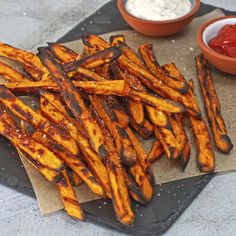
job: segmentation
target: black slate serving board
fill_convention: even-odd
[[[133,205],[136,215],[136,219],[133,225],[129,226],[125,226],[116,221],[114,215],[112,208],[112,204],[108,201],[100,200],[83,204],[83,209],[85,210],[88,221],[125,233],[139,235],[158,235],[164,233],[176,220],[180,215],[191,203],[213,177],[215,175],[203,175],[205,176],[196,177],[172,182],[158,186],[160,185],[155,186],[155,191],[152,203],[147,207],[142,206],[134,201]],[[85,32],[88,34],[101,34],[113,31],[131,29],[123,20],[116,7],[116,1],[113,0],[102,7],[75,27],[64,36],[57,41],[62,43],[79,39],[81,35]],[[4,138],[0,137],[0,183],[16,190],[30,196],[35,197],[32,188],[32,186],[15,149]],[[214,7],[202,4],[198,16],[203,15],[215,9]],[[225,14],[233,14],[233,12],[224,11]]]

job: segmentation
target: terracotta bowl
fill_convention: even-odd
[[[199,46],[202,51],[203,54],[208,61],[214,66],[218,69],[227,73],[236,75],[236,58],[234,58],[227,56],[221,54],[215,51],[208,46],[208,42],[214,37],[217,35],[221,28],[228,24],[236,24],[236,16],[226,16],[218,18],[217,18],[208,22],[203,24],[199,29],[197,36],[197,41]]]
[[[177,33],[181,31],[192,21],[198,10],[200,6],[200,0],[190,0],[192,4],[192,8],[190,12],[187,14],[179,18],[171,20],[163,21],[153,21],[141,19],[134,16],[129,13],[125,8],[125,6],[126,0],[117,0],[117,5],[120,12],[125,21],[133,28],[137,31],[146,35],[152,36],[156,36],[160,37],[172,35]]]

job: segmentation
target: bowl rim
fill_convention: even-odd
[[[129,13],[126,9],[123,3],[123,0],[117,0],[117,5],[119,10],[124,13],[126,14],[134,20],[144,23],[157,24],[164,24],[175,23],[186,19],[196,14],[200,7],[201,1],[202,0],[194,0],[195,3],[194,6],[191,11],[188,12],[188,13],[183,16],[179,17],[175,19],[159,21],[155,21],[143,19],[136,17]]]
[[[204,42],[203,38],[203,34],[207,27],[216,22],[221,21],[225,19],[234,18],[236,19],[236,15],[233,15],[229,16],[224,16],[213,19],[206,22],[201,25],[198,31],[197,36],[197,41],[199,45],[199,46],[202,50],[202,46],[206,52],[212,55],[217,58],[225,60],[232,62],[236,62],[236,58],[235,58],[221,54],[212,49]]]

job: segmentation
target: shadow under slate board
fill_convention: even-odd
[[[164,233],[176,220],[180,215],[192,202],[207,184],[214,175],[203,175],[205,176],[196,177],[172,182],[158,186],[160,185],[155,186],[155,191],[152,203],[147,207],[142,206],[134,202],[133,207],[136,214],[136,219],[133,225],[129,226],[125,226],[116,221],[113,211],[112,205],[109,201],[99,200],[83,204],[83,209],[85,210],[88,221],[125,233],[139,235],[158,235]],[[81,34],[85,33],[90,34],[101,34],[113,31],[131,29],[123,20],[116,7],[116,1],[111,1],[102,7],[93,14],[79,24],[64,36],[57,41],[61,43],[76,40],[80,38]],[[31,184],[15,149],[8,141],[1,137],[0,138],[0,183],[29,196],[35,197]],[[210,6],[202,4],[198,16],[203,15],[215,9]],[[223,11],[227,14],[232,14],[234,13]]]

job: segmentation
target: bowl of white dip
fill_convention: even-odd
[[[161,37],[175,34],[183,30],[193,19],[199,9],[200,5],[200,0],[118,0],[117,5],[120,12],[125,21],[133,28],[137,31],[146,35],[153,36],[157,36]]]

